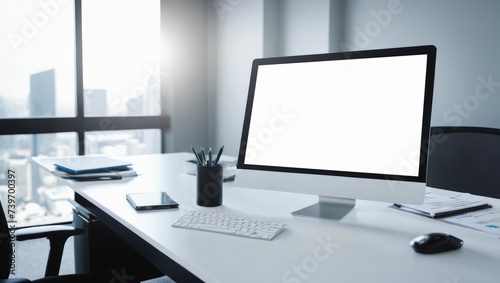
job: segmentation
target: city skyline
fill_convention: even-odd
[[[83,64],[76,66],[75,23],[75,7],[73,1],[48,1],[26,0],[21,4],[17,1],[0,1],[0,11],[9,11],[0,18],[0,113],[0,119],[48,118],[77,117],[77,104],[76,73],[77,68],[82,71],[83,111],[84,117],[135,116],[154,116],[161,114],[160,91],[160,0],[131,1],[119,0],[102,1],[90,0],[82,2],[82,35]],[[65,133],[0,135],[0,197],[5,205],[7,186],[7,170],[15,170],[17,181],[17,206],[20,225],[37,224],[32,221],[53,222],[58,216],[58,210],[65,209],[65,190],[57,185],[53,176],[36,168],[31,161],[32,156],[70,156],[79,154],[79,140],[76,132]],[[95,130],[85,132],[85,153],[96,153],[125,155],[161,152],[161,133],[160,129],[111,131]]]
[[[159,115],[160,100],[159,89],[160,77],[159,73],[160,51],[160,27],[159,0],[141,1],[139,10],[137,2],[121,0],[118,6],[112,1],[84,1],[83,6],[83,68],[84,89],[107,89],[107,115],[116,116],[127,115],[128,101],[143,95],[154,96],[155,106],[148,109],[152,112],[140,115]],[[31,0],[19,5],[9,1],[0,1],[0,9],[10,13],[1,19],[0,34],[7,35],[0,37],[0,48],[2,52],[0,68],[0,118],[18,118],[31,117],[29,110],[23,107],[29,101],[30,91],[30,75],[54,69],[56,112],[56,117],[76,117],[76,111],[74,4],[69,2],[50,8],[45,6],[39,1]],[[153,94],[149,89],[157,89]],[[114,18],[110,22],[110,14]]]

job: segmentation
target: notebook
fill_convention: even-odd
[[[125,170],[129,170],[128,166],[133,165],[130,163],[115,159],[105,156],[79,156],[77,157],[71,157],[59,159],[54,165],[58,169],[72,174],[95,173],[101,172],[105,172],[109,170],[117,170],[121,169]]]

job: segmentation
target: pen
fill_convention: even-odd
[[[197,160],[199,165],[202,165],[202,161],[201,161],[199,156],[194,147],[192,145],[191,148],[196,157]]]
[[[214,166],[217,165],[220,158],[222,154],[224,148],[224,144],[220,149],[218,153],[215,161],[214,162]]]
[[[202,146],[201,150],[202,158],[201,156],[202,162],[202,166],[206,166],[206,157],[204,152],[204,148]]]
[[[64,176],[61,178],[68,179],[78,180],[85,181],[92,181],[107,180],[111,180],[122,179],[122,176],[117,174],[101,175],[95,174],[97,175],[76,175]]]

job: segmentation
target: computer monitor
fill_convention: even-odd
[[[355,199],[418,204],[424,201],[429,137],[436,51],[434,46],[409,47],[259,59],[253,61],[247,102],[237,166],[236,185],[241,187],[276,190],[318,195],[319,202],[292,214],[335,219],[340,219],[355,206]]]

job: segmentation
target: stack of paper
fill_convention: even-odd
[[[458,214],[462,213],[491,207],[483,198],[467,193],[461,193],[451,196],[447,196],[439,195],[431,192],[427,192],[425,197],[424,204],[420,205],[398,204],[394,204],[394,206],[400,209],[411,212],[434,218]]]
[[[474,229],[499,236],[500,236],[500,209],[490,208],[484,210],[471,212],[459,215],[452,217],[448,217],[442,220],[450,223]]]
[[[135,176],[137,175],[136,171],[132,169],[130,163],[104,156],[79,156],[75,157],[59,158],[54,165],[56,169],[52,173],[57,176],[70,179],[79,180],[100,180],[121,179],[124,177]]]

